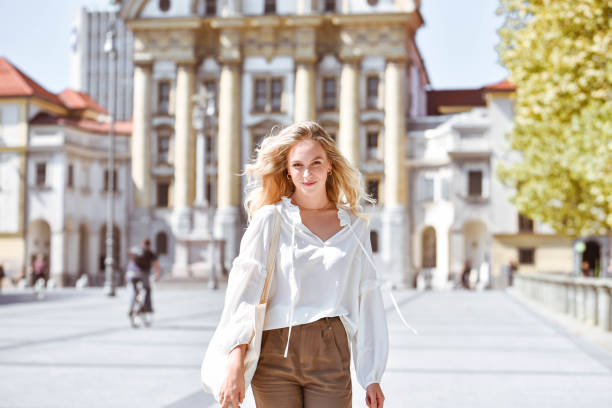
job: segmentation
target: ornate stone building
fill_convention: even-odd
[[[237,252],[245,221],[242,205],[244,182],[239,175],[250,158],[254,147],[274,127],[308,119],[320,122],[336,139],[341,150],[364,174],[368,190],[379,198],[378,205],[368,209],[372,214],[372,239],[376,257],[389,279],[400,285],[411,281],[409,252],[408,175],[404,160],[406,153],[406,125],[411,117],[425,114],[425,87],[429,82],[414,39],[415,33],[423,23],[418,0],[265,1],[213,0],[129,0],[122,3],[120,16],[134,35],[134,88],[132,154],[132,177],[134,192],[130,241],[135,244],[142,236],[168,235],[171,249],[165,261],[176,277],[197,275],[201,254],[212,238],[206,226],[214,216],[214,237],[222,243],[224,264],[227,269]],[[203,89],[214,94],[215,114],[207,122],[203,133],[197,136],[192,123],[194,98]]]
[[[73,285],[77,278],[84,274],[88,275],[90,284],[101,284],[103,280],[103,260],[105,256],[106,202],[109,194],[113,194],[115,202],[114,257],[118,267],[123,268],[126,263],[128,231],[126,227],[131,193],[130,172],[130,142],[131,124],[127,122],[115,122],[115,139],[116,161],[112,170],[116,181],[112,192],[110,191],[108,159],[109,137],[108,112],[85,93],[67,89],[57,94],[48,91],[4,58],[0,57],[0,165],[0,258],[10,278],[17,278],[23,270],[28,276],[34,256],[41,255],[47,260],[49,276],[59,285]]]

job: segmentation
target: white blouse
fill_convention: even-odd
[[[276,205],[266,205],[255,212],[241,242],[239,255],[234,261],[229,277],[224,308],[219,326],[227,354],[238,344],[248,344],[253,334],[254,306],[259,302],[266,276],[266,258],[274,222],[275,207],[279,210],[281,218],[279,244],[275,273],[272,280],[264,330],[289,327],[285,353],[286,357],[290,342],[292,326],[314,322],[320,318],[339,316],[343,324],[352,347],[353,359],[359,383],[365,389],[370,383],[380,383],[386,365],[388,354],[388,333],[385,313],[380,288],[382,281],[378,276],[371,254],[369,227],[366,219],[354,215],[342,206],[337,206],[341,230],[324,242],[302,223],[299,208],[285,196]]]

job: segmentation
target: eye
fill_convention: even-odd
[[[299,167],[302,165],[298,163],[296,163],[292,165],[294,166],[292,167]]]

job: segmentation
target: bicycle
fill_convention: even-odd
[[[144,325],[144,327],[150,327],[152,323],[152,313],[145,311],[146,288],[142,280],[138,279],[136,283],[133,283],[136,293],[135,300],[133,304],[131,309],[128,314],[132,328],[138,328]]]

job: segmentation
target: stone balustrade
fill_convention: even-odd
[[[606,331],[612,331],[612,279],[588,278],[563,275],[531,274],[520,274],[515,276],[515,285],[522,295],[544,306],[553,311],[569,315],[578,320],[601,328]]]

